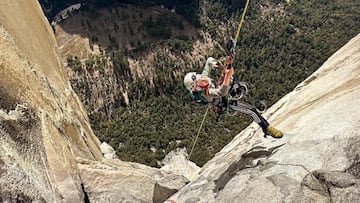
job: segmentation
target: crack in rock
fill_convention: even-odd
[[[304,178],[301,184],[303,186],[305,186],[321,195],[328,196],[331,202],[360,202],[360,180],[351,174],[345,172],[339,171],[328,171],[316,170],[304,177]],[[312,178],[309,177],[312,176]]]
[[[347,147],[345,149],[348,160],[352,160],[352,162],[349,167],[345,170],[346,172],[351,174],[358,178],[360,178],[360,137],[355,137],[350,139],[349,138],[349,143]]]
[[[284,144],[281,145],[277,146],[267,149],[266,148],[261,146],[257,146],[251,149],[247,152],[243,154],[239,160],[232,163],[225,172],[222,173],[218,179],[214,180],[215,186],[213,190],[214,193],[217,193],[223,189],[226,185],[239,171],[250,168],[254,168],[258,166],[258,162],[253,161],[262,158],[268,158],[273,154],[275,153],[277,149],[284,145]]]

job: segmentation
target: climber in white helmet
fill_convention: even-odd
[[[214,57],[209,57],[206,62],[203,72],[199,74],[195,72],[190,72],[185,75],[184,80],[184,85],[189,91],[193,99],[197,102],[202,104],[213,103],[217,103],[222,100],[229,92],[232,81],[232,77],[234,71],[232,66],[225,67],[220,61],[213,58]],[[251,116],[254,120],[262,129],[265,135],[269,135],[275,138],[280,138],[284,135],[282,132],[269,125],[265,118],[257,111],[255,107],[251,105],[237,100],[236,104],[229,105],[229,107],[235,111],[247,114]],[[223,79],[221,84],[215,84],[210,77],[210,73],[213,68],[218,68],[223,70]]]
[[[215,67],[222,68],[223,66],[221,63],[212,57],[209,57],[206,62],[205,67],[202,73],[198,74],[194,72],[187,73],[184,78],[184,83],[185,87],[189,90],[192,96],[197,102],[202,103],[207,103],[215,99],[225,96],[228,92],[230,86],[231,78],[233,74],[233,68],[227,69],[225,71],[225,75],[223,84],[218,87],[215,85],[210,77],[211,70]]]

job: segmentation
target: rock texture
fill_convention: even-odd
[[[59,61],[56,43],[52,30],[43,14],[37,1],[12,1],[4,0],[0,4],[0,104],[0,202],[32,201],[45,202],[80,202],[84,200],[84,194],[81,188],[81,181],[77,170],[75,157],[79,156],[87,159],[98,160],[103,159],[99,146],[99,142],[93,133],[88,122],[87,114],[71,87]]]
[[[86,112],[71,87],[59,59],[58,50],[53,33],[45,18],[37,1],[17,1],[3,0],[0,4],[0,189],[0,202],[161,202],[185,184],[187,180],[182,176],[137,164],[124,162],[114,159],[104,159],[98,140],[90,128]],[[360,99],[360,34],[335,54],[316,72],[268,110],[265,115],[272,124],[285,132],[284,138],[279,140],[263,137],[257,125],[251,124],[200,170],[199,177],[170,198],[180,202],[360,202]]]
[[[169,199],[179,202],[302,202],[360,202],[360,156],[360,50],[360,33],[338,51],[323,64],[321,68],[300,84],[290,93],[275,104],[265,113],[265,117],[269,119],[270,123],[285,132],[284,138],[277,140],[263,137],[257,125],[252,124],[240,134],[201,169],[199,178],[187,185]]]
[[[117,159],[118,158],[114,149],[109,145],[105,142],[104,142],[100,145],[101,151],[103,154],[104,158],[115,159]]]
[[[105,160],[101,162],[103,155],[116,158],[115,154],[105,147],[103,154],[100,148],[100,142],[91,130],[86,112],[70,85],[69,81],[59,59],[58,49],[53,32],[41,10],[38,1],[15,1],[5,0],[0,2],[0,154],[0,202],[90,202],[119,202],[123,201],[134,202],[160,202],[183,186],[187,180],[182,176],[137,164],[125,163],[118,160]]]
[[[188,160],[188,155],[185,148],[181,149],[178,149],[174,151],[169,152],[166,156],[161,162],[162,165],[161,170],[168,171],[170,171],[178,175],[182,175],[186,177],[190,181],[196,178],[197,178],[200,167],[199,167],[194,163]]]
[[[184,176],[174,176],[173,173],[162,171],[158,169],[149,167],[141,164],[125,162],[119,160],[109,159],[104,159],[103,162],[98,162],[82,159],[78,159],[78,164],[85,191],[91,203],[92,202],[159,202],[163,201],[182,187],[189,181]]]

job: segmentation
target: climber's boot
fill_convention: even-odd
[[[268,135],[269,135],[275,138],[281,138],[283,137],[283,133],[279,130],[278,130],[275,128],[269,125],[270,126],[267,126],[265,134]]]

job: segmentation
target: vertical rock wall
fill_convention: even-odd
[[[81,157],[93,160],[101,160],[102,156],[99,146],[99,142],[90,128],[85,110],[70,86],[64,70],[59,62],[57,45],[51,28],[45,18],[37,1],[15,1],[5,0],[0,2],[0,137],[0,202],[4,201],[79,202],[84,201],[84,194],[82,190],[75,157]]]
[[[103,155],[100,149],[100,144],[90,127],[86,112],[70,85],[63,68],[59,61],[58,50],[52,30],[45,18],[37,1],[15,1],[5,0],[0,2],[0,129],[0,202],[102,202],[106,201],[115,202],[161,202],[186,184],[187,180],[183,176],[138,164],[124,162],[113,159],[103,159]]]

